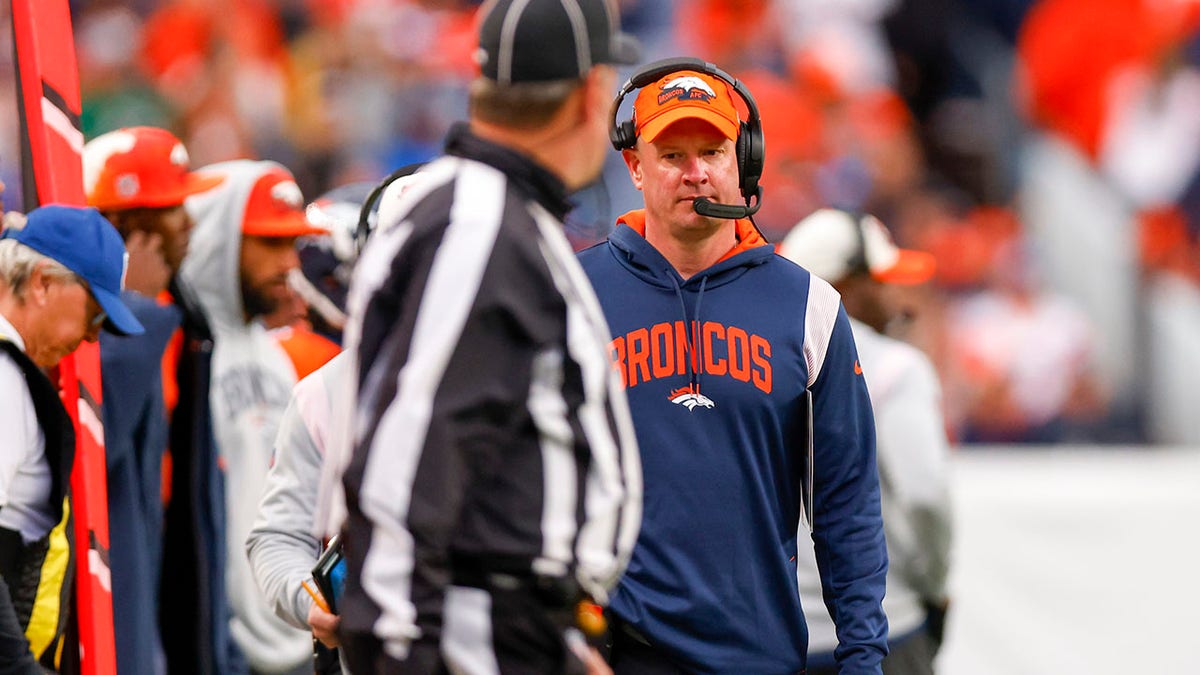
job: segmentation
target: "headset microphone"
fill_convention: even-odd
[[[733,205],[714,202],[704,197],[698,197],[693,200],[693,208],[696,213],[705,217],[736,220],[746,218],[756,213],[761,205],[761,197],[757,194],[752,205]]]

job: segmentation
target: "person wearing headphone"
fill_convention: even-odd
[[[339,621],[335,597],[325,597],[313,583],[312,572],[326,541],[336,534],[336,527],[327,528],[320,514],[321,492],[330,488],[321,484],[326,460],[342,465],[346,451],[335,446],[341,430],[336,419],[348,414],[346,393],[355,386],[348,353],[341,352],[299,380],[293,389],[274,442],[272,460],[255,522],[246,540],[246,550],[257,585],[277,615],[295,627],[313,632],[314,669],[317,674],[342,673],[336,632]],[[335,188],[312,201],[305,210],[310,224],[327,230],[327,234],[299,244],[303,276],[291,280],[328,338],[341,340],[347,288],[360,249],[376,224],[381,204],[394,204],[415,179],[412,174],[420,165],[410,165],[379,183],[357,182]]]
[[[932,278],[937,264],[928,252],[898,248],[881,220],[866,213],[828,208],[816,211],[795,225],[780,245],[780,254],[834,285],[848,310],[875,412],[882,506],[890,559],[884,607],[889,621],[889,654],[882,665],[886,675],[931,675],[949,604],[946,584],[953,538],[949,489],[950,455],[937,372],[929,358],[917,348],[888,334],[913,318],[897,294],[898,287],[925,283]],[[798,583],[810,633],[808,675],[838,675],[833,652],[838,643],[833,620],[821,603],[820,577],[811,547],[804,547],[798,559]]]
[[[878,673],[886,650],[887,622],[881,606],[887,562],[880,507],[872,411],[847,314],[832,286],[776,254],[750,219],[759,203],[764,144],[756,106],[748,90],[721,69],[697,59],[671,59],[647,65],[623,86],[612,107],[611,135],[646,206],[622,215],[607,241],[578,254],[614,334],[609,353],[629,396],[644,472],[644,516],[630,566],[610,601],[611,663],[616,675],[688,673],[798,673],[806,668],[807,632],[796,582],[797,529],[805,516],[814,541],[827,605],[838,619],[837,659],[843,673]],[[616,123],[622,97],[638,88],[631,120]],[[742,122],[734,96],[742,99],[749,114]]]

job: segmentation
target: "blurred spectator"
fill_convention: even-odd
[[[693,0],[675,3],[685,9],[676,25],[679,54],[698,56],[708,61],[721,64],[726,71],[733,74],[757,68],[763,68],[780,72],[784,67],[783,31],[788,22],[786,16],[781,15],[772,0]]]
[[[1003,203],[1012,198],[1015,154],[1020,131],[1011,103],[1011,77],[1015,28],[1031,0],[897,0],[891,13],[882,20],[895,63],[897,78],[895,89],[911,109],[932,179],[952,185],[980,202]]]
[[[958,378],[952,397],[962,406],[961,437],[964,442],[1003,443],[1052,443],[1072,439],[1071,432],[1097,423],[1104,415],[1106,397],[1094,374],[1094,329],[1083,312],[1067,298],[1043,289],[1030,247],[1013,238],[998,249],[990,263],[986,288],[960,301],[948,317],[949,347]]]
[[[1144,390],[1148,433],[1155,442],[1194,447],[1200,446],[1200,415],[1196,415],[1194,374],[1200,371],[1200,336],[1195,328],[1200,325],[1200,287],[1195,280],[1171,272],[1154,276],[1146,289],[1146,330],[1148,343],[1147,376]]]
[[[1192,374],[1200,371],[1200,342],[1196,329],[1200,321],[1200,246],[1194,223],[1180,207],[1143,213],[1141,220],[1141,256],[1144,269],[1143,290],[1146,347],[1144,393],[1147,431],[1150,439],[1156,442],[1180,445],[1200,445],[1200,417],[1195,414]]]
[[[1187,75],[1177,51],[1196,30],[1200,15],[1200,6],[1187,2],[1154,2],[1150,0],[1113,0],[1097,5],[1086,0],[1042,0],[1033,7],[1022,26],[1018,46],[1023,65],[1019,82],[1028,114],[1036,125],[1063,136],[1091,159],[1100,160],[1119,125],[1116,119],[1134,112],[1129,108],[1148,103],[1136,81],[1168,87],[1176,75]],[[1160,98],[1153,104],[1159,113],[1170,114],[1174,106],[1168,98]]]
[[[1018,37],[1018,51],[1022,65],[1018,82],[1028,118],[1034,125],[1022,163],[1021,216],[1040,251],[1046,256],[1046,284],[1076,301],[1097,330],[1098,374],[1113,396],[1113,413],[1129,428],[1148,412],[1138,393],[1144,390],[1148,373],[1128,354],[1148,354],[1149,345],[1137,329],[1141,274],[1137,242],[1146,238],[1138,230],[1147,212],[1168,209],[1184,197],[1200,166],[1200,127],[1193,112],[1200,99],[1200,77],[1196,68],[1183,57],[1200,24],[1200,5],[1191,2],[1165,3],[1142,0],[1116,0],[1097,6],[1077,0],[1040,0],[1029,13]],[[1088,21],[1078,20],[1086,10]]]
[[[167,98],[146,79],[139,57],[143,42],[144,28],[143,20],[127,4],[113,0],[88,3],[76,20],[76,46],[83,106],[81,129],[87,139],[121,127],[140,125],[170,128],[174,125],[176,111]]]
[[[826,89],[851,95],[895,87],[898,80],[897,67],[883,29],[883,20],[900,4],[898,0],[843,0],[839,2],[776,2],[780,27],[783,32],[790,68],[799,73],[801,78],[823,82]]]

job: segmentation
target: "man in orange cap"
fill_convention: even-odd
[[[303,196],[288,169],[269,161],[235,160],[206,167],[201,175],[223,177],[220,186],[188,200],[187,206],[196,221],[189,252],[179,275],[194,290],[213,328],[212,385],[210,394],[215,438],[223,474],[226,523],[224,554],[232,638],[255,673],[288,673],[307,666],[312,655],[311,635],[284,623],[261,593],[251,573],[245,547],[262,495],[278,425],[297,380],[293,364],[259,319],[290,298],[288,275],[300,265],[295,243],[299,236],[328,233],[305,219]]]
[[[178,374],[169,368],[163,377],[164,352],[181,326],[203,324],[202,316],[183,301],[187,294],[173,287],[170,296],[164,293],[172,283],[187,251],[192,221],[183,206],[184,198],[214,187],[221,178],[190,173],[188,153],[180,141],[167,130],[150,127],[129,127],[106,133],[87,143],[82,154],[87,203],[97,208],[120,233],[130,254],[122,297],[147,330],[137,337],[120,338],[106,332],[100,335],[109,510],[114,623],[117,661],[120,673],[153,675],[164,656],[158,618],[164,523],[163,494],[163,461],[169,444],[182,478],[188,478],[193,456],[212,452],[211,443],[170,440],[172,407],[179,422],[205,429],[207,408],[197,409],[191,396],[183,396],[183,405],[174,406],[178,397],[164,395],[166,381],[174,392]],[[193,595],[191,603],[175,602],[179,615],[202,602]],[[197,512],[211,511],[210,505],[196,505]],[[197,330],[187,329],[189,345]]]
[[[104,134],[87,143],[83,157],[85,185],[88,203],[101,211],[126,239],[127,249],[133,248],[126,286],[152,298],[166,288],[168,280],[164,273],[172,275],[177,272],[186,253],[192,222],[183,206],[185,198],[213,187],[221,181],[219,176],[201,176],[189,171],[189,156],[183,144],[169,131],[152,127],[130,127]]]
[[[615,124],[609,131],[646,206],[622,215],[607,242],[579,254],[612,331],[610,356],[625,385],[641,452],[645,491],[642,528],[628,568],[611,600],[612,666],[617,675],[692,673],[797,673],[806,668],[806,626],[796,587],[797,530],[805,515],[818,550],[826,601],[838,617],[838,661],[843,673],[878,673],[886,648],[886,618],[881,608],[887,562],[880,508],[872,411],[848,317],[833,287],[777,255],[750,218],[761,198],[757,182],[764,155],[756,108],[747,89],[717,67],[691,58],[652,63],[631,77],[621,96],[639,86],[632,120]],[[744,122],[738,113],[738,95],[749,112]]]

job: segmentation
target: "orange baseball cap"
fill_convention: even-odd
[[[243,235],[270,237],[292,237],[316,234],[329,234],[329,230],[313,225],[306,217],[303,196],[291,173],[282,167],[271,166],[257,179],[248,197],[243,218],[242,231]]]
[[[696,118],[709,122],[730,140],[736,140],[739,132],[739,117],[728,85],[718,78],[694,71],[676,71],[665,76],[655,83],[640,90],[634,104],[635,132],[648,142],[652,142],[662,131],[675,122],[688,118]]]
[[[175,206],[182,203],[186,197],[212,188],[221,182],[221,176],[203,176],[190,172],[188,154],[181,141],[167,130],[151,127],[129,127],[102,134],[86,144],[82,155],[85,191],[88,204],[101,210]]]

